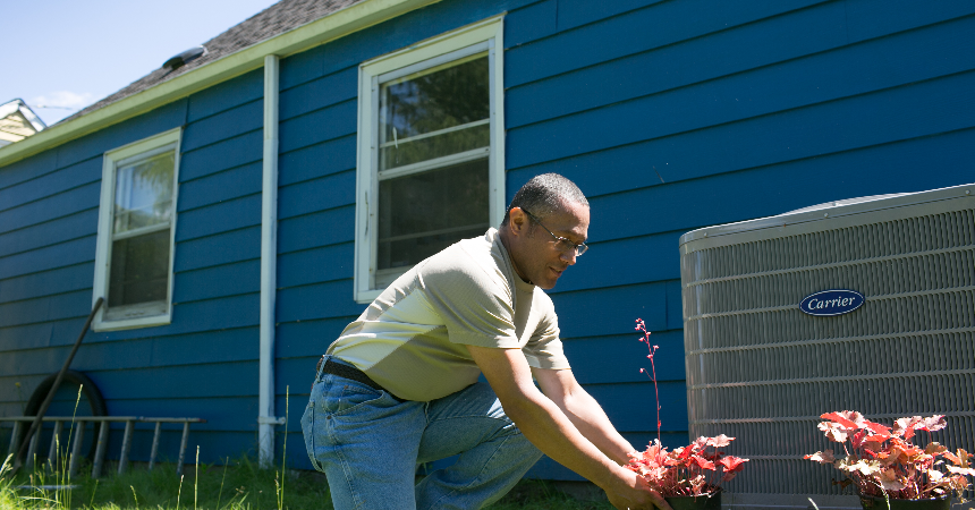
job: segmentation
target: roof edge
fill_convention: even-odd
[[[267,39],[157,85],[65,123],[52,126],[30,137],[0,149],[0,168],[32,156],[95,131],[132,118],[222,82],[262,67],[266,55],[277,55],[282,58],[304,51],[417,9],[436,3],[441,0],[366,0],[342,9],[315,21]]]
[[[0,119],[14,112],[20,112],[31,125],[36,132],[40,132],[48,127],[41,118],[36,115],[27,103],[20,98],[16,98],[0,105]]]

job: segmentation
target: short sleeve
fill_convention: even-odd
[[[535,301],[544,301],[543,315],[539,322],[537,327],[523,350],[530,366],[543,369],[567,369],[571,368],[563,350],[558,323],[553,304],[546,294],[539,292],[543,298]]]
[[[420,283],[434,312],[440,316],[447,330],[450,343],[495,348],[519,348],[515,332],[512,290],[496,265],[473,259],[467,251],[457,247],[439,254],[437,264],[427,264],[419,272]]]

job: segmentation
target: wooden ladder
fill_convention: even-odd
[[[68,467],[71,477],[76,474],[83,455],[81,451],[87,422],[99,425],[94,463],[91,476],[95,478],[101,478],[107,447],[110,422],[124,422],[125,426],[118,468],[118,474],[124,473],[128,467],[135,423],[155,423],[155,428],[148,469],[152,470],[158,457],[162,423],[183,423],[183,429],[176,470],[177,476],[182,474],[191,423],[206,423],[202,418],[181,418],[125,416],[109,417],[104,416],[88,417],[66,417],[46,416],[41,419],[45,422],[54,422],[54,430],[48,452],[48,459],[57,459],[61,433],[65,423],[74,423],[74,430]],[[13,428],[10,444],[9,455],[15,455],[21,442],[21,436],[35,419],[32,415],[17,417],[0,417],[0,423],[13,421]],[[26,465],[29,469],[34,465],[40,433],[40,429],[30,439],[27,455]]]

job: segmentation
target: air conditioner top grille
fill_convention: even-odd
[[[975,214],[971,209],[874,223],[818,231],[712,248],[713,252],[700,266],[691,267],[693,281],[797,269],[834,265],[841,263],[850,264],[879,259],[893,259],[907,255],[924,253],[935,254],[946,253],[975,244]]]
[[[911,208],[924,204],[930,206],[929,210],[938,211],[937,203],[947,201],[953,201],[960,198],[972,198],[975,194],[975,183],[921,192],[881,195],[835,201],[799,209],[779,215],[740,222],[707,227],[688,232],[681,237],[680,244],[683,251],[685,246],[699,240],[719,238],[726,235],[777,229],[825,221],[829,220],[833,225],[828,227],[816,226],[812,230],[836,229],[836,220],[873,212],[884,212],[887,218],[914,216],[914,213],[908,215],[898,214],[898,210],[906,207]],[[844,224],[863,224],[862,220],[840,222]],[[715,243],[704,243],[711,246]],[[770,237],[764,234],[762,238]]]

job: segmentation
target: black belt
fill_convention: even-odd
[[[339,363],[329,359],[322,367],[320,359],[319,364],[321,373],[336,375],[348,379],[362,383],[376,390],[385,392],[398,401],[403,401],[367,376],[365,373],[353,366]]]

